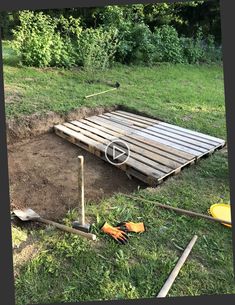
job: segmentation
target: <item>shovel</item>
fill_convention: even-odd
[[[86,233],[82,231],[77,230],[61,224],[57,223],[53,221],[42,218],[41,216],[31,209],[27,208],[28,209],[18,210],[13,210],[13,214],[21,220],[24,221],[35,221],[43,223],[54,226],[55,227],[66,232],[72,233],[77,235],[82,236],[91,240],[96,240],[96,235],[90,233]]]

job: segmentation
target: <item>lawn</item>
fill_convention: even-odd
[[[151,298],[156,296],[183,250],[195,233],[199,237],[190,257],[180,273],[168,296],[201,295],[235,293],[233,269],[232,242],[231,229],[202,219],[191,218],[160,209],[154,205],[131,200],[122,194],[117,194],[100,202],[98,206],[89,201],[87,208],[88,217],[94,221],[93,232],[98,235],[98,241],[94,243],[71,235],[62,233],[50,228],[30,230],[25,228],[17,230],[22,231],[21,236],[36,240],[38,250],[32,259],[23,263],[15,280],[16,294],[16,304],[67,302],[87,300],[99,300],[135,298]],[[6,93],[6,112],[8,118],[19,117],[37,112],[41,113],[49,111],[65,113],[82,106],[92,107],[105,105],[120,104],[146,113],[166,121],[226,139],[223,75],[222,65],[177,65],[163,64],[152,67],[134,66],[117,66],[105,71],[91,71],[55,69],[38,69],[20,66],[8,43],[4,43],[4,73]],[[148,199],[207,214],[212,203],[229,201],[229,189],[227,155],[226,150],[221,150],[210,157],[202,160],[196,165],[186,169],[179,175],[169,179],[158,187],[138,191],[135,195]],[[105,220],[112,224],[125,220],[144,221],[147,229],[145,233],[139,235],[131,234],[128,245],[121,246],[100,232],[99,227]],[[112,82],[119,81],[121,85],[120,90],[85,100],[84,95],[108,88],[106,81]],[[77,217],[76,211],[69,211],[62,221],[70,225],[72,220]]]

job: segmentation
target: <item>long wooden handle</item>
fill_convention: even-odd
[[[113,88],[111,89],[110,89],[100,92],[92,94],[91,95],[85,96],[85,98],[89,98],[94,96],[106,93],[110,91],[117,90],[117,88]]]
[[[94,241],[95,239],[96,241],[96,235],[92,234],[93,233],[88,233],[74,229],[69,227],[55,222],[50,220],[45,219],[40,217],[34,220],[37,221],[54,226],[55,227],[66,232],[75,234],[86,238]]]
[[[176,265],[169,276],[167,280],[161,289],[157,296],[157,298],[164,297],[166,296],[174,282],[180,270],[184,264],[190,253],[193,247],[197,240],[198,236],[196,235],[194,235],[190,242],[184,251],[182,255],[178,261]]]
[[[203,218],[212,221],[227,224],[231,225],[232,223],[229,221],[224,220],[199,213],[183,209],[175,207],[168,205],[162,204],[157,202],[144,199],[144,198],[132,196],[133,195],[124,195],[134,200],[138,200],[144,202],[154,204],[159,207],[166,209],[172,210],[186,215]]]
[[[79,213],[80,221],[82,225],[85,225],[85,211],[84,192],[84,157],[82,156],[78,156],[78,209]]]

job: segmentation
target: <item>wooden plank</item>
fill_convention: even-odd
[[[153,187],[154,187],[160,184],[162,180],[163,179],[156,179],[150,176],[143,175],[143,174],[139,172],[135,169],[131,168],[128,168],[126,171],[127,174],[136,178],[140,180]]]
[[[171,170],[169,169],[174,169],[181,166],[183,164],[176,162],[175,162],[164,157],[157,155],[159,154],[155,152],[157,151],[152,151],[152,152],[146,149],[132,143],[130,140],[128,141],[122,137],[119,137],[119,139],[125,142],[128,146],[131,151],[131,152],[135,152],[142,156],[146,157],[151,160],[155,161],[159,164],[166,166],[168,168],[162,167],[162,169],[159,168],[159,169],[165,171],[163,172],[168,172]],[[100,134],[100,129],[96,127],[97,128],[93,128],[92,131],[97,134]],[[110,140],[113,140],[117,138],[115,137],[111,138],[113,139],[110,138]],[[74,123],[76,126],[76,121],[72,121],[71,123]],[[110,136],[109,132],[108,134],[107,132],[106,134]],[[187,162],[185,159],[183,163]],[[147,144],[146,147],[148,147]]]
[[[221,139],[211,136],[198,132],[190,130],[190,129],[183,128],[178,126],[169,124],[167,123],[161,122],[160,125],[170,127],[170,128],[178,130],[183,131],[186,133],[191,134],[196,136],[200,136],[202,138],[214,141],[218,143],[218,144],[222,144],[226,142],[225,141]]]
[[[54,126],[55,131],[59,131],[69,136],[69,137],[73,137],[74,139],[86,144],[87,148],[90,145],[98,149],[100,147],[95,140],[91,139],[90,138],[67,127],[62,125],[58,125]],[[72,139],[71,139],[72,141],[74,140]]]
[[[224,145],[226,141],[206,135],[160,121],[121,111],[116,111],[97,116],[93,116],[86,119],[72,121],[54,127],[56,134],[76,145],[85,149],[106,161],[105,153],[112,157],[113,153],[113,149],[106,146],[114,140],[118,139],[124,141],[129,147],[131,153],[127,161],[125,155],[122,155],[117,158],[119,162],[125,162],[122,164],[113,164],[117,167],[123,170],[128,174],[154,186],[160,183],[169,176],[176,174],[184,167],[205,155],[210,154],[216,149]],[[115,143],[115,147],[127,153],[127,149],[123,142]]]
[[[163,144],[174,147],[176,149],[192,154],[197,157],[202,155],[204,153],[208,151],[206,150],[200,150],[193,149],[187,146],[187,147],[182,144],[174,142],[165,138],[158,136],[152,135],[152,134],[141,131],[137,131],[136,134],[148,138],[146,139],[154,140]]]
[[[207,150],[199,148],[195,148],[195,146],[187,144],[187,146],[183,144],[179,141],[170,139],[167,137],[158,135],[157,137],[153,132],[152,132],[141,129],[143,128],[134,127],[130,130],[126,125],[122,125],[114,121],[110,122],[110,120],[105,117],[101,115],[100,114],[99,119],[103,119],[110,124],[112,123],[112,125],[118,126],[124,130],[128,130],[133,134],[141,135],[142,136],[154,141],[164,144],[177,149],[191,154],[197,156],[199,156],[206,152],[207,152]]]
[[[142,120],[129,118],[126,116],[121,116],[115,113],[116,112],[112,112],[110,113],[106,113],[102,115],[112,119],[117,121],[117,122],[121,123],[125,122],[127,125],[134,126],[143,127],[145,128],[151,126],[153,125],[149,123],[144,123],[140,121]]]
[[[80,120],[81,122],[97,129],[103,131],[108,134],[112,135],[119,138],[124,141],[129,145],[129,144],[133,144],[140,148],[144,149],[146,151],[153,152],[158,158],[159,163],[166,164],[164,165],[169,165],[169,167],[174,166],[172,167],[180,166],[183,164],[188,163],[188,159],[186,159],[182,158],[170,153],[168,153],[157,148],[157,146],[155,147],[150,144],[152,143],[145,144],[145,139],[143,138],[138,138],[137,141],[134,137],[126,135],[127,136],[122,136],[122,134],[114,131],[105,127],[89,121],[82,119],[84,120]],[[173,163],[167,163],[170,162],[173,161]]]
[[[89,126],[79,121],[72,121],[69,123],[62,124],[72,129],[74,128],[74,130],[86,133],[89,132],[89,134],[96,134],[101,137],[108,140],[113,141],[116,137],[102,131],[98,131],[96,128],[92,127]]]
[[[119,110],[116,110],[115,112],[121,115],[121,114],[124,115],[129,116],[131,118],[136,118],[142,120],[142,122],[149,122],[153,124],[156,124],[162,122],[162,121],[155,119],[154,119],[147,117],[139,115],[132,113],[127,112]]]
[[[203,133],[194,131],[192,130],[177,126],[172,124],[166,123],[163,121],[158,120],[145,117],[131,113],[130,113],[123,111],[118,110],[114,112],[120,114],[127,116],[131,119],[131,118],[135,118],[142,119],[142,122],[148,122],[156,125],[157,126],[158,124],[163,126],[187,133],[191,135],[194,135],[202,138],[205,139],[213,141],[217,143],[223,144],[225,141],[222,139],[211,136]]]
[[[153,128],[155,128],[155,126],[157,126],[157,129],[160,129],[165,131],[169,131],[175,134],[183,136],[188,138],[189,139],[197,140],[203,143],[209,144],[212,145],[217,146],[218,142],[204,138],[199,137],[192,134],[187,133],[183,131],[177,130],[176,129],[161,125],[162,124],[157,124],[157,125],[152,125]]]
[[[180,140],[167,136],[163,135],[165,134],[156,133],[148,128],[142,128],[134,125],[130,127],[134,129],[134,130],[138,130],[142,132],[153,136],[159,139],[159,138],[164,139],[171,142],[175,144],[178,144],[184,147],[185,148],[189,148],[195,151],[201,152],[202,153],[207,151],[208,149],[203,148],[198,146],[194,144],[187,143],[184,141]],[[108,120],[121,125],[127,126],[129,126],[124,123],[126,122],[121,122],[119,123],[111,118],[113,117],[107,118],[103,115],[100,115],[100,117],[108,119]]]
[[[109,116],[109,117],[113,116],[113,118],[115,117],[118,121],[122,121],[130,124],[131,125],[135,125],[141,127],[150,127],[150,126],[154,129],[158,130],[159,132],[159,129],[170,132],[177,135],[183,136],[186,138],[199,141],[203,143],[211,145],[218,146],[218,142],[215,141],[207,138],[202,137],[198,135],[196,136],[190,133],[184,132],[186,131],[181,131],[174,128],[173,129],[174,125],[167,126],[163,126],[161,123],[155,124],[149,122],[143,123],[139,123],[140,120],[137,120],[136,122],[136,118],[127,118],[127,116],[114,112],[110,113],[105,113],[105,116]]]
[[[155,125],[143,124],[136,122],[138,123],[136,123],[125,118],[119,118],[113,114],[115,113],[113,112],[109,115],[104,115],[115,121],[120,122],[120,123],[123,122],[127,124],[139,127],[143,127],[147,129],[148,130],[155,132],[159,135],[165,135],[171,137],[172,139],[181,140],[186,143],[193,144],[199,147],[211,150],[215,145],[214,144],[210,144],[203,142],[201,142],[199,138],[195,139],[189,138],[187,136],[183,135],[176,134],[170,130],[163,130],[160,128],[158,128],[159,124]]]
[[[197,147],[208,149],[210,150],[215,145],[211,145],[203,143],[197,140],[188,139],[187,137],[174,134],[174,133],[166,131],[164,131],[155,127],[148,127],[147,130],[150,130],[160,135],[165,135],[172,138],[173,139],[179,140],[186,143],[194,145]]]
[[[57,125],[53,128],[55,128],[56,133],[63,137],[63,133],[64,134],[68,136],[65,138],[74,144],[80,146],[80,142],[82,142],[87,141],[94,149],[91,149],[87,148],[87,150],[93,153],[95,153],[95,149],[96,149],[104,154],[106,150],[108,155],[112,157],[112,150],[110,149],[106,149],[107,146],[107,145],[102,143],[98,143],[92,139],[65,126],[61,125]],[[160,178],[165,175],[164,173],[157,170],[136,160],[130,156],[125,165],[130,166],[137,169],[139,171],[149,176],[153,176],[155,178]],[[119,158],[116,160],[125,161],[125,157],[122,156]],[[75,138],[77,140],[79,141],[74,141]],[[72,136],[74,139],[71,138]]]
[[[189,153],[175,148],[169,145],[165,145],[164,143],[160,143],[159,141],[148,139],[143,136],[139,135],[134,131],[124,126],[120,126],[116,124],[112,123],[112,124],[108,121],[99,116],[100,117],[90,117],[86,119],[86,120],[102,125],[100,126],[105,126],[110,129],[115,131],[116,130],[124,135],[127,135],[133,137],[138,140],[139,139],[144,139],[145,143],[156,147],[162,150],[176,155],[177,156],[181,156],[187,160],[191,160],[196,157],[193,153]]]
[[[131,153],[131,158],[136,159],[134,160],[140,161],[144,164],[151,166],[153,168],[155,168],[156,172],[160,175],[172,171],[172,168],[170,168],[161,164],[150,158],[151,156],[144,152],[144,150],[139,149],[133,145],[129,146]],[[85,124],[78,122],[74,121],[73,120],[74,124],[68,123],[64,123],[63,126],[65,126],[73,130],[73,131],[77,131],[82,133],[90,138],[99,142],[105,145],[108,145],[109,143],[118,138],[108,135],[107,133],[107,137],[106,139],[98,135],[100,134],[99,130],[92,128],[88,126],[91,130],[93,132],[87,131],[89,130],[84,129],[86,126]],[[121,143],[117,144],[116,142],[115,146],[122,149],[122,150],[127,152],[125,146]],[[74,125],[75,123],[78,125],[82,126],[84,128],[83,129]],[[102,132],[102,134],[106,135],[106,134]],[[127,163],[128,165],[128,160]]]

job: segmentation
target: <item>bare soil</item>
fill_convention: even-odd
[[[62,139],[53,133],[49,133],[17,143],[13,145],[8,144],[8,155],[11,208],[15,208],[30,207],[40,214],[41,216],[56,220],[61,220],[65,215],[69,209],[77,207],[77,199],[78,195],[77,188],[77,155],[83,155],[85,162],[85,200],[97,203],[103,198],[108,197],[117,192],[130,193],[137,190],[138,186],[145,187],[140,181],[134,179],[130,180],[123,171],[106,162],[78,147]]]
[[[21,267],[31,260],[39,253],[40,249],[39,243],[38,243],[36,239],[31,236],[29,236],[25,242],[22,242],[18,249],[14,249],[13,255],[14,271],[14,275],[16,278],[19,274],[20,270]]]
[[[105,107],[94,107],[96,108],[81,107],[70,112],[66,114],[61,114],[53,112],[39,113],[41,114],[35,113],[36,114],[22,116],[15,118],[8,119],[6,123],[7,139],[7,144],[13,144],[20,141],[44,134],[49,132],[53,132],[53,126],[62,122],[80,119],[94,115],[98,115],[106,112],[113,111],[119,107],[117,106],[109,106]],[[7,102],[11,102],[10,100]]]

